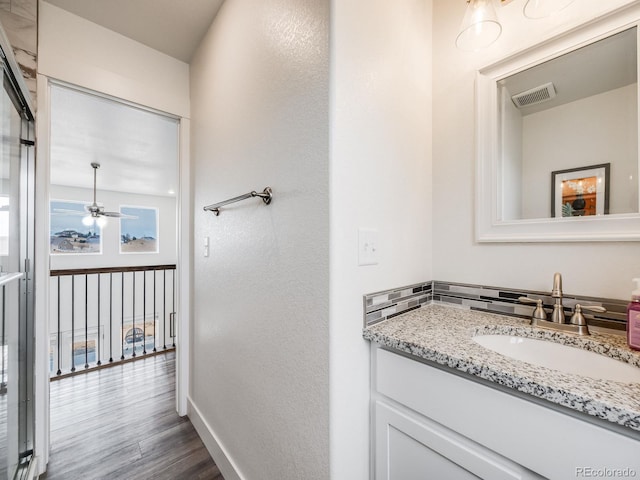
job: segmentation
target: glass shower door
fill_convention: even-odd
[[[28,147],[32,142],[25,140],[30,134],[31,125],[21,107],[10,78],[4,70],[3,75],[3,88],[0,94],[0,348],[0,480],[19,478],[28,465],[33,453],[33,408],[32,404],[33,374],[33,312],[30,261],[32,257],[33,239],[32,217],[33,203],[33,159]]]

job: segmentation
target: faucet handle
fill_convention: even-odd
[[[527,297],[522,296],[518,298],[519,302],[530,304],[535,304],[536,306],[532,314],[532,319],[546,320],[547,316],[546,312],[543,307],[543,299],[535,299]]]
[[[594,312],[603,313],[607,311],[604,307],[595,305],[586,305],[576,304],[575,306],[574,313],[571,318],[570,323],[578,326],[578,333],[587,335],[589,334],[588,329],[587,323],[582,311],[583,310]]]
[[[580,307],[583,310],[591,311],[592,312],[603,313],[607,311],[604,307],[597,305],[586,305],[576,304],[576,307]]]
[[[582,310],[600,313],[603,313],[607,311],[605,307],[594,305],[586,305],[576,304],[575,306],[574,313],[571,318],[571,323],[577,325],[586,325],[586,321],[582,313]]]

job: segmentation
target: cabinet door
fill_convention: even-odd
[[[375,404],[375,480],[466,480],[481,479],[496,480],[539,479],[543,478],[521,466],[442,426],[408,410],[393,406],[378,399]]]

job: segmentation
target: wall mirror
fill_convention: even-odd
[[[477,146],[476,239],[481,242],[584,241],[640,240],[638,129],[638,26],[640,7],[623,8],[612,15],[559,36],[480,70],[477,77]]]

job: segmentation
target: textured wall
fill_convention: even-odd
[[[571,293],[612,298],[628,298],[632,289],[631,278],[640,275],[640,244],[636,242],[479,244],[474,241],[475,150],[474,145],[475,74],[477,70],[516,50],[531,46],[553,35],[567,30],[619,6],[633,2],[626,0],[580,0],[557,15],[546,19],[528,20],[521,15],[525,0],[515,0],[498,10],[504,25],[502,37],[492,46],[482,52],[472,53],[458,50],[454,43],[466,7],[465,3],[446,0],[434,0],[434,7],[434,60],[434,178],[433,182],[434,194],[434,278],[438,280],[545,291],[551,290],[553,273],[559,270],[564,276],[564,291]]]
[[[328,479],[329,466],[328,317],[329,261],[328,204],[329,112],[328,2],[312,0],[236,0],[224,4],[191,63],[192,159],[194,178],[194,266],[191,400],[245,479]],[[202,210],[202,206],[262,188],[272,186],[275,198],[269,207],[255,198],[227,207],[218,217]],[[210,238],[210,257],[203,257],[204,236]]]

